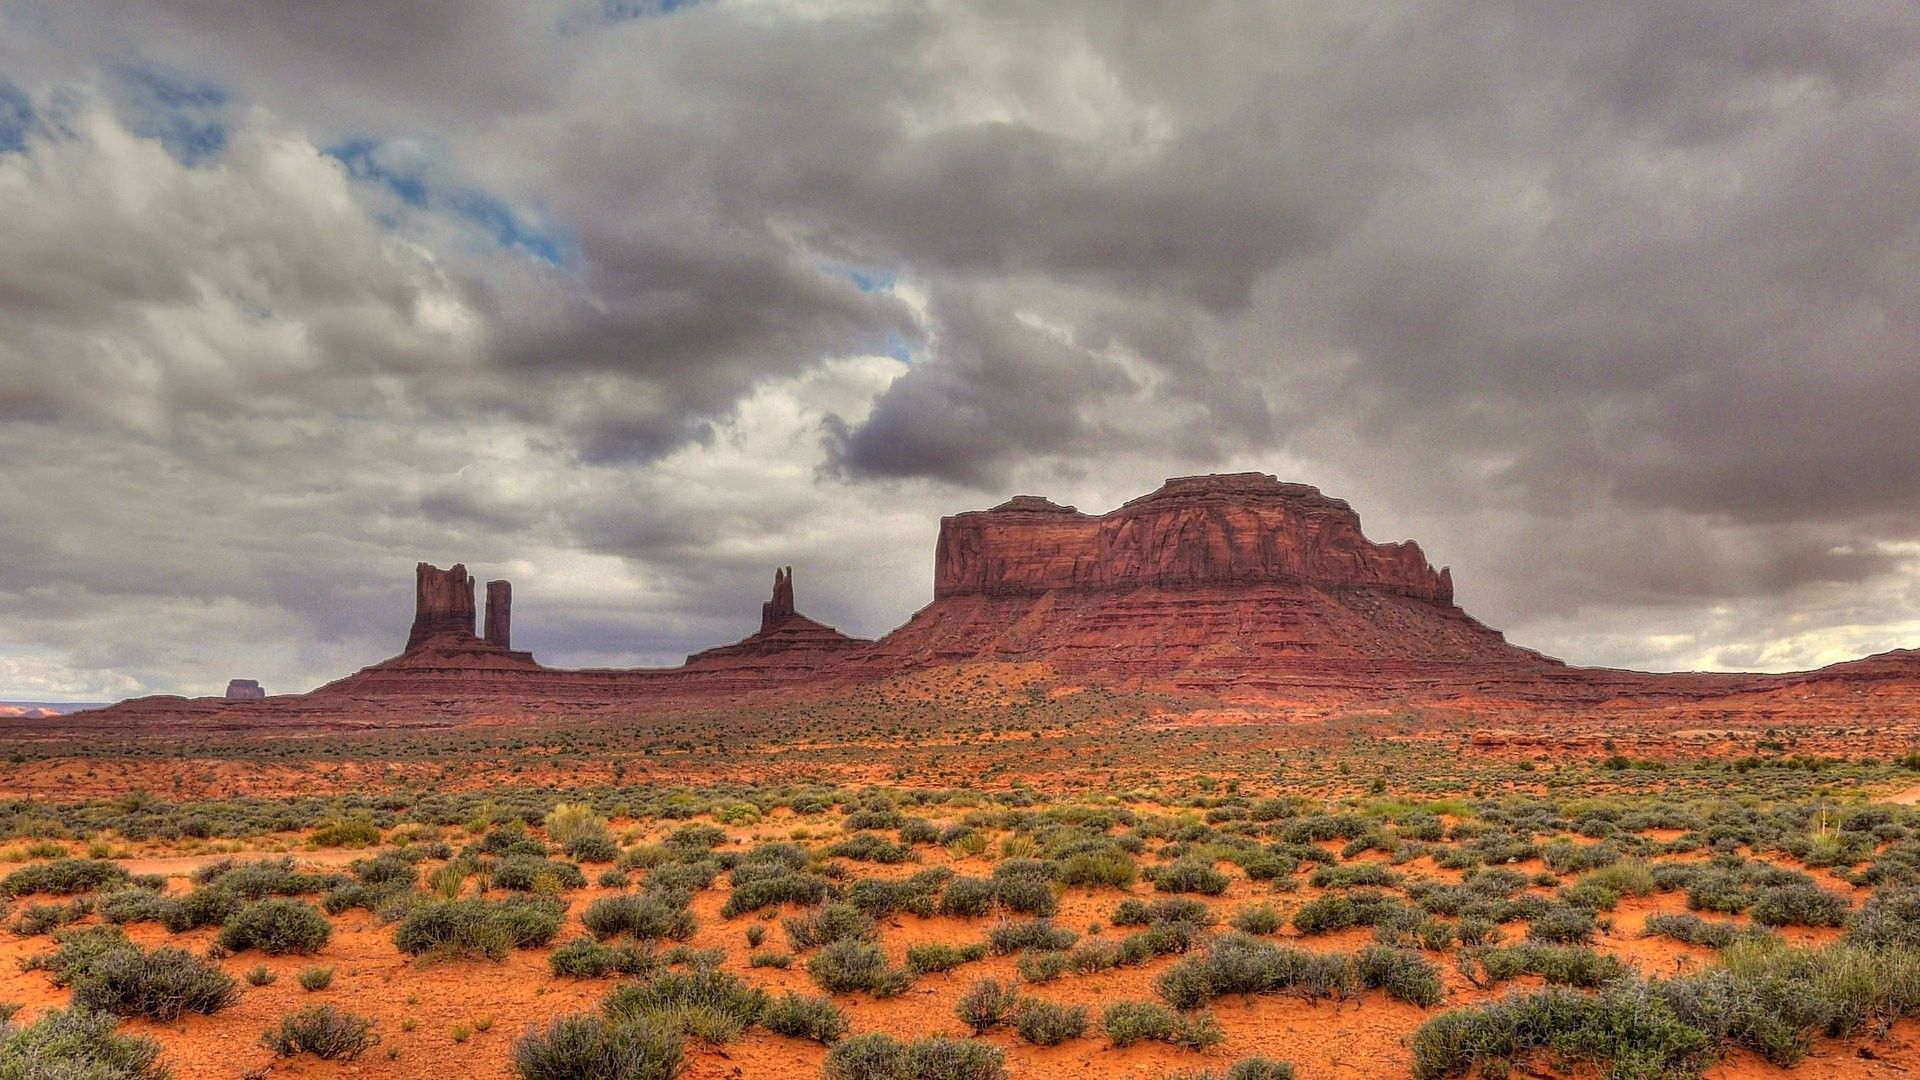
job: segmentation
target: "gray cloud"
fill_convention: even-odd
[[[654,663],[747,631],[768,565],[802,564],[802,606],[858,632],[881,633],[925,600],[934,519],[1024,489],[1102,510],[1174,473],[1233,467],[1283,472],[1351,499],[1382,538],[1413,536],[1456,571],[1464,604],[1521,639],[1585,662],[1789,666],[1910,641],[1920,535],[1920,239],[1911,186],[1920,166],[1920,16],[1899,0],[1645,5],[1298,4],[705,2],[653,14],[593,1],[233,5],[171,0],[106,12],[21,0],[1,10],[0,169],[0,542],[0,682],[85,697],[144,689],[213,689],[234,673],[310,685],[391,648],[416,556],[510,569],[526,639],[561,663]]]

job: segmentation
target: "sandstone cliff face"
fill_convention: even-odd
[[[1451,606],[1452,583],[1449,570],[1434,570],[1415,543],[1377,544],[1364,538],[1357,515],[1345,502],[1327,497],[1311,486],[1281,482],[1267,474],[1247,473],[1172,479],[1156,491],[1097,518],[1034,496],[1020,496],[996,508],[943,518],[936,551],[935,598],[1033,595],[1056,590],[1101,590],[1265,583],[1305,584],[1328,589],[1364,588]]]
[[[484,639],[489,643],[504,648],[511,648],[510,616],[512,591],[510,581],[496,580],[487,583]]]
[[[423,562],[416,565],[416,614],[410,631],[407,649],[412,650],[434,636],[446,634],[473,636],[475,627],[474,581],[462,564],[456,564],[446,571]]]

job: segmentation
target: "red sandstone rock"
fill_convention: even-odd
[[[232,679],[229,683],[224,696],[228,700],[261,700],[266,697],[266,693],[257,680],[247,679]]]
[[[1058,590],[1107,590],[1152,586],[1169,588],[1257,583],[1303,584],[1332,589],[1363,588],[1448,605],[1453,601],[1450,572],[1431,568],[1416,543],[1374,544],[1363,536],[1358,517],[1347,504],[1306,485],[1282,483],[1270,475],[1250,473],[1173,479],[1154,492],[1097,518],[1034,496],[1020,496],[996,508],[944,518],[936,550],[935,597],[1033,595]]]
[[[410,651],[436,635],[451,634],[472,637],[475,626],[474,581],[461,563],[445,571],[423,562],[416,565],[416,611],[407,646]]]
[[[314,724],[438,722],[432,716],[624,709],[706,695],[837,687],[950,665],[1012,662],[1049,669],[1063,679],[1320,707],[1446,705],[1489,719],[1502,713],[1660,716],[1673,725],[1697,729],[1739,714],[1878,709],[1874,715],[1908,715],[1920,695],[1920,652],[1895,652],[1811,672],[1784,675],[1666,674],[1574,668],[1512,644],[1453,605],[1451,576],[1430,566],[1416,544],[1373,544],[1346,503],[1261,474],[1180,478],[1105,515],[1089,515],[1031,496],[943,520],[936,555],[934,601],[877,643],[854,639],[796,612],[791,567],[779,569],[757,633],[731,645],[696,653],[679,669],[575,671],[546,668],[509,647],[510,592],[504,582],[489,583],[486,639],[474,637],[473,581],[462,567],[417,566],[417,610],[407,652],[305,695],[229,703],[153,697],[85,715],[102,727],[176,720],[223,727],[286,721]],[[1480,727],[1472,741],[1485,746],[1519,746],[1536,735]]]
[[[487,583],[484,640],[505,649],[511,647],[510,620],[511,598],[511,584],[504,580],[495,580]]]

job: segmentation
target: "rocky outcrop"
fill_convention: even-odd
[[[762,603],[762,613],[760,633],[765,634],[775,630],[784,620],[797,614],[795,604],[792,583],[792,566],[776,568],[772,598]]]
[[[225,700],[263,700],[266,696],[265,691],[257,680],[249,679],[232,679],[228,684],[225,694]]]
[[[512,590],[510,582],[503,580],[488,581],[487,587],[484,632],[484,640],[490,644],[511,649],[510,615]]]
[[[771,677],[776,669],[788,672],[820,669],[836,657],[872,643],[865,639],[853,638],[796,611],[791,566],[776,568],[772,596],[761,604],[761,629],[743,640],[690,655],[687,660],[688,667],[709,670],[719,667],[749,667]]]
[[[992,509],[943,518],[936,550],[934,599],[974,595],[999,596],[1037,595],[1051,591],[1202,587],[1270,583],[1304,585],[1333,590],[1359,588],[1451,606],[1453,589],[1449,570],[1432,568],[1416,543],[1379,544],[1366,540],[1352,507],[1307,485],[1282,483],[1269,474],[1247,473],[1172,479],[1156,491],[1097,517],[1033,496],[1021,496]]]
[[[456,564],[445,571],[422,561],[416,565],[416,610],[407,645],[408,650],[413,650],[435,636],[452,635],[470,638],[474,636],[475,622],[474,581],[463,564]]]

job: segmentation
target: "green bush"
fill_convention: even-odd
[[[1076,932],[1054,925],[1049,919],[1042,918],[1025,921],[1002,920],[988,930],[989,949],[995,955],[1006,955],[1023,950],[1056,951],[1070,948],[1078,938]]]
[[[331,986],[335,970],[331,967],[312,966],[302,969],[296,976],[297,981],[302,988],[310,992],[318,992]]]
[[[112,862],[79,858],[62,858],[47,863],[30,865],[15,871],[0,880],[0,895],[15,897],[33,894],[69,895],[99,890],[106,887],[128,885],[133,878],[125,869]]]
[[[559,947],[549,957],[550,968],[555,976],[578,978],[598,978],[613,974],[628,976],[651,974],[658,970],[659,963],[652,953],[629,944],[609,946],[590,936],[580,936]]]
[[[761,1017],[762,1026],[777,1034],[831,1044],[846,1036],[852,1026],[842,1012],[828,998],[806,998],[790,992],[782,997],[769,1002]]]
[[[514,856],[502,860],[496,864],[489,877],[492,887],[515,891],[530,892],[542,889],[576,889],[585,887],[586,879],[583,871],[573,863],[523,856]]]
[[[691,912],[654,895],[626,893],[594,900],[582,914],[582,923],[591,934],[602,940],[626,934],[645,942],[664,940],[684,941],[692,937],[696,930],[696,921]]]
[[[793,948],[802,949],[824,946],[840,941],[869,940],[877,936],[879,927],[873,918],[849,903],[831,902],[782,919],[782,925]]]
[[[370,821],[357,818],[348,818],[334,821],[318,828],[309,836],[309,843],[315,847],[361,848],[378,844],[381,839],[380,829]]]
[[[1006,1080],[1004,1052],[989,1043],[936,1036],[905,1043],[885,1034],[875,1033],[844,1039],[829,1050],[823,1068],[823,1080]]]
[[[906,955],[907,968],[916,975],[949,971],[965,963],[983,959],[987,954],[987,947],[979,942],[956,948],[942,943],[927,943],[908,947]]]
[[[907,972],[889,968],[884,952],[876,945],[856,939],[844,939],[828,943],[808,961],[807,970],[811,978],[820,986],[831,993],[842,993],[865,989],[876,996],[892,996],[902,991],[912,978]]]
[[[960,876],[949,882],[941,897],[939,908],[941,914],[965,918],[981,917],[991,911],[996,901],[996,889],[993,880]]]
[[[373,1033],[374,1021],[327,1005],[308,1007],[282,1019],[280,1027],[263,1032],[262,1043],[280,1057],[309,1053],[323,1059],[353,1060],[379,1040]]]
[[[1483,970],[1485,982],[1494,983],[1506,981],[1524,975],[1540,975],[1547,983],[1583,987],[1596,987],[1618,978],[1627,968],[1617,959],[1583,946],[1546,944],[1534,942],[1481,950],[1462,957],[1463,963],[1477,960]]]
[[[713,1043],[727,1043],[758,1022],[769,1003],[765,991],[749,985],[735,975],[712,968],[697,967],[690,971],[667,971],[646,982],[624,984],[611,992],[602,1004],[602,1011],[611,1020],[626,1021],[650,1017]]]
[[[984,978],[977,981],[956,1003],[956,1014],[977,1036],[1005,1021],[1015,1005],[1018,996],[1015,987],[992,978]]]
[[[1235,915],[1230,924],[1235,928],[1245,933],[1259,935],[1270,934],[1279,930],[1283,924],[1283,919],[1279,911],[1270,904],[1261,903],[1242,907]]]
[[[254,947],[270,955],[316,953],[331,938],[331,925],[323,913],[306,902],[281,898],[269,898],[247,905],[226,920],[218,936],[219,945],[234,953]]]
[[[565,914],[565,903],[553,898],[512,898],[498,903],[475,899],[429,902],[411,909],[394,928],[394,943],[399,950],[410,955],[423,955],[441,959],[457,957],[503,959],[511,948],[528,948],[546,945],[557,934]]]
[[[1225,892],[1230,884],[1227,876],[1215,868],[1211,861],[1196,857],[1183,857],[1165,865],[1149,868],[1146,875],[1158,892],[1195,893],[1217,896]]]
[[[0,1076],[12,1080],[60,1080],[166,1080],[170,1073],[160,1061],[161,1045],[149,1038],[119,1034],[114,1016],[77,1007],[70,1011],[52,1010],[41,1015],[35,1023],[20,1029],[0,1020]]]
[[[1069,886],[1108,887],[1125,889],[1132,885],[1139,875],[1137,864],[1132,856],[1115,847],[1102,850],[1077,854],[1069,857],[1062,862],[1058,876],[1060,883]]]
[[[1211,1014],[1183,1015],[1156,1003],[1121,1001],[1108,1006],[1103,1013],[1102,1024],[1109,1040],[1114,1046],[1124,1047],[1143,1041],[1157,1041],[1196,1050],[1205,1050],[1224,1040],[1224,1034]]]
[[[592,1015],[577,1015],[554,1020],[544,1029],[529,1029],[512,1045],[511,1068],[524,1080],[671,1080],[679,1073],[682,1056],[682,1034],[677,1027],[647,1016],[619,1022]]]
[[[1837,927],[1845,924],[1851,911],[1851,901],[1846,895],[1822,889],[1810,883],[1796,883],[1759,890],[1749,910],[1755,922],[1771,927],[1790,926]]]
[[[236,981],[212,962],[174,947],[162,947],[147,953],[130,945],[108,950],[63,973],[73,988],[72,1003],[75,1008],[126,1016],[137,1016],[168,1022],[187,1012],[212,1014],[237,1002],[240,993]]]
[[[1034,1045],[1053,1046],[1084,1034],[1088,1021],[1088,1012],[1085,1006],[1067,1006],[1038,998],[1021,998],[1015,1004],[1009,1018],[1011,1025],[1023,1040]]]

